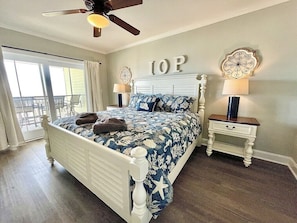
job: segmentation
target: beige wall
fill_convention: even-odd
[[[261,58],[261,65],[256,71],[254,76],[250,78],[250,94],[241,98],[239,115],[255,117],[261,124],[255,144],[255,149],[293,157],[297,163],[297,147],[296,143],[297,131],[297,55],[297,31],[296,27],[297,17],[296,11],[297,1],[293,1],[208,26],[156,41],[144,44],[107,55],[107,69],[109,85],[110,103],[116,103],[116,96],[112,92],[113,83],[120,82],[119,75],[121,67],[126,66],[130,67],[134,77],[149,75],[149,61],[159,61],[166,58],[171,62],[174,56],[185,55],[189,58],[182,67],[183,73],[203,73],[208,74],[209,79],[206,97],[207,97],[206,118],[212,113],[225,114],[227,105],[227,96],[222,95],[223,80],[219,66],[226,53],[229,53],[235,49],[242,47],[249,47],[257,50]],[[207,138],[206,124],[204,128],[203,137]]]
[[[62,56],[69,57],[81,60],[98,61],[102,62],[101,69],[101,74],[103,78],[103,92],[108,92],[107,86],[106,63],[106,56],[98,53],[78,48],[48,40],[18,32],[6,29],[0,27],[0,46],[7,46],[30,50]],[[107,105],[108,103],[108,96],[104,98],[104,104]]]

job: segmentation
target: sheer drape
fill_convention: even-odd
[[[8,148],[12,149],[16,149],[20,144],[24,143],[24,139],[20,128],[18,122],[14,106],[11,92],[9,86],[7,75],[5,70],[3,57],[2,53],[2,49],[0,47],[0,151]]]
[[[84,64],[87,82],[87,88],[89,100],[90,107],[92,112],[104,110],[103,109],[103,105],[102,86],[102,82],[100,74],[100,64],[97,62],[88,61],[84,61]]]

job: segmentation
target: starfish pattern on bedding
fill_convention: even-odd
[[[169,185],[164,183],[164,181],[163,176],[161,176],[159,181],[152,180],[156,186],[152,193],[153,194],[157,193],[158,191],[161,197],[163,201],[164,199],[164,193],[163,189],[168,187]]]

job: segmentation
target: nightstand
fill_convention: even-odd
[[[235,119],[229,119],[224,115],[213,114],[209,117],[208,140],[208,144],[206,152],[209,157],[212,154],[213,150],[241,157],[243,157],[243,164],[247,167],[252,163],[251,158],[252,160],[253,148],[254,142],[256,138],[257,127],[261,125],[259,123],[255,118],[245,117],[239,117]],[[245,144],[243,147],[236,146],[234,145],[221,142],[215,140],[215,134],[218,134],[246,139]]]
[[[117,105],[108,105],[106,108],[106,110],[111,111],[109,110],[120,109],[127,107],[125,106],[120,107]]]

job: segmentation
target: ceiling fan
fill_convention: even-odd
[[[85,4],[87,9],[76,9],[56,11],[46,12],[42,13],[43,16],[53,16],[73,14],[81,13],[92,12],[88,17],[88,21],[93,27],[93,37],[100,37],[102,28],[106,27],[109,23],[111,21],[126,30],[134,35],[139,35],[140,31],[116,16],[112,14],[108,14],[110,11],[142,4],[142,0],[83,0]]]

